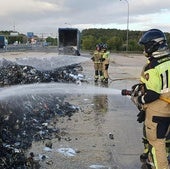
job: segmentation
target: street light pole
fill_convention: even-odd
[[[129,30],[129,4],[128,0],[125,0],[124,1],[126,1],[127,5],[127,41],[126,50],[128,53],[128,48],[129,40],[129,36],[128,38],[129,34],[128,36]],[[122,0],[119,0],[121,1],[122,1]]]

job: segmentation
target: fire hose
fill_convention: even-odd
[[[142,93],[141,89],[142,91],[142,84],[138,85],[135,85],[137,86],[133,89],[135,90],[131,90],[123,89],[121,92],[122,96],[126,96],[128,95],[132,97],[138,96]],[[139,113],[137,115],[137,120],[140,124],[141,123],[145,120],[145,110],[143,110],[142,106],[137,104],[134,102],[134,103],[137,107],[139,109]],[[170,98],[168,98],[160,96],[159,99],[168,103],[169,105],[170,103]]]
[[[124,88],[121,92],[122,95],[124,96],[128,95],[131,96],[133,92],[133,91],[125,89]],[[170,98],[165,98],[167,97],[160,96],[159,99],[166,102],[170,104]]]

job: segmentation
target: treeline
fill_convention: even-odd
[[[125,51],[127,48],[127,30],[111,29],[86,29],[81,32],[81,46],[83,50],[94,50],[96,44],[103,42],[103,43],[107,43],[109,50],[113,51]],[[128,51],[139,51],[143,50],[141,46],[137,44],[139,43],[138,42],[143,33],[142,31],[128,31]],[[165,33],[167,38],[167,40],[170,44],[170,33]]]
[[[81,49],[90,51],[95,49],[96,44],[101,43],[107,43],[108,47],[109,50],[113,52],[126,51],[127,47],[127,30],[113,29],[99,29],[95,28],[97,29],[85,29],[81,31]],[[138,46],[138,42],[143,33],[142,31],[133,31],[129,30],[128,33],[128,51],[131,52],[129,51],[133,52],[142,51],[143,49],[139,44]],[[14,31],[0,31],[0,35],[6,35],[8,39],[8,43],[11,44],[17,41],[21,43],[27,43],[28,39],[26,35],[18,33],[18,36],[10,36],[10,34]],[[57,38],[49,37],[45,38],[47,39],[42,39],[42,38],[35,35],[34,38],[38,41],[45,41],[54,46],[58,45],[57,44]],[[165,32],[166,38],[170,48],[170,33]]]

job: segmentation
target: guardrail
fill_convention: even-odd
[[[28,50],[32,50],[32,46],[31,45],[27,45],[21,44],[23,45],[20,44],[18,45],[8,45],[4,48],[2,48],[1,47],[0,52],[6,52],[19,51]]]
[[[47,46],[43,46],[42,44],[38,45],[34,45],[28,44],[30,45],[22,44],[19,44],[15,45],[8,45],[4,48],[0,48],[0,52],[2,53],[3,52],[7,52],[22,51],[37,50],[43,50],[47,48]]]

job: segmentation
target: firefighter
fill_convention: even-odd
[[[110,57],[109,59],[110,52],[108,51],[107,50],[107,44],[103,44],[102,47],[103,51],[103,55],[102,59],[103,57],[102,62],[103,60],[102,64],[103,62],[102,66],[103,74],[104,77],[103,82],[107,84],[108,82],[109,76],[108,71],[109,65],[109,61]]]
[[[145,119],[144,124],[146,135],[146,139],[148,140],[150,147],[149,147],[152,159],[154,165],[153,169],[169,169],[166,148],[166,138],[169,133],[170,119],[170,102],[169,104],[170,98],[170,52],[167,43],[165,34],[160,30],[156,29],[152,29],[145,32],[139,40],[139,44],[144,46],[144,54],[149,60],[148,64],[144,66],[143,72],[141,75],[141,80],[145,85],[145,94],[132,98],[134,102],[138,105],[142,105],[145,110]]]
[[[102,44],[97,44],[96,46],[96,50],[95,50],[91,59],[93,61],[94,65],[95,75],[94,79],[96,79],[93,81],[98,82],[99,78],[102,82],[103,81],[103,77],[102,66],[102,57],[103,53],[101,49],[102,49]]]

